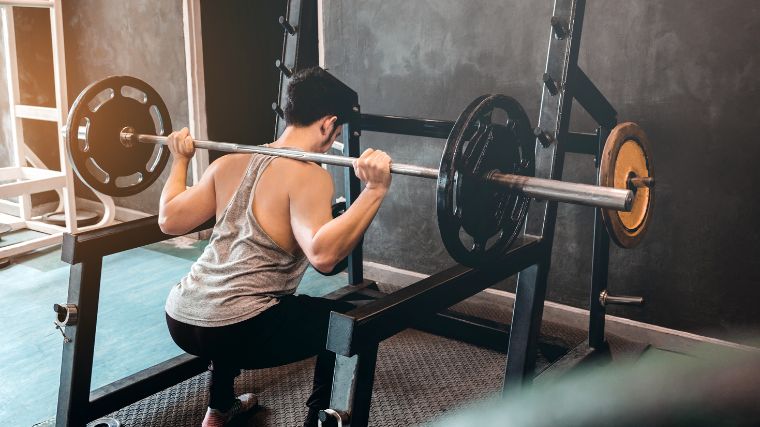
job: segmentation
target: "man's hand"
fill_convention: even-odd
[[[189,130],[186,126],[179,131],[172,132],[167,138],[167,144],[174,160],[190,160],[193,156],[195,151],[193,139],[189,134]]]
[[[374,189],[387,190],[391,183],[391,176],[390,169],[391,159],[388,154],[380,150],[375,150],[368,148],[354,163],[354,170],[357,177],[366,184],[366,189]]]

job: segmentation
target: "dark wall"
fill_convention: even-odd
[[[270,105],[277,100],[279,75],[274,65],[275,60],[281,56],[283,31],[278,22],[278,17],[285,14],[286,0],[262,2],[236,1],[217,2],[205,1],[201,3],[202,9],[206,103],[209,139],[253,145],[271,142],[274,129],[275,117]],[[218,157],[221,153],[212,153],[212,158]]]
[[[658,182],[654,221],[644,244],[632,250],[611,249],[610,289],[615,292],[642,295],[648,300],[645,308],[611,308],[610,313],[668,327],[728,338],[740,330],[760,330],[760,315],[755,307],[760,295],[758,203],[753,196],[760,181],[760,169],[755,166],[760,112],[756,101],[760,92],[760,51],[756,39],[760,25],[760,4],[752,0],[710,1],[676,0],[664,1],[588,0],[579,64],[618,109],[620,119],[636,121],[646,129],[653,143]],[[326,67],[358,91],[364,112],[452,119],[476,96],[497,91],[519,99],[536,123],[553,1],[440,1],[421,2],[356,0],[325,2]],[[366,237],[366,259],[410,270],[431,273],[453,263],[442,248],[435,218],[433,184],[416,179],[397,176],[387,199]],[[587,307],[593,209],[566,205],[560,207],[548,298],[579,307]],[[436,167],[444,142],[364,133],[361,144],[388,150],[396,161]],[[594,182],[593,160],[588,156],[568,155],[564,179],[569,181]],[[594,125],[576,104],[572,129],[591,132]]]

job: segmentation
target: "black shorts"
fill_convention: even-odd
[[[250,319],[230,325],[218,327],[202,327],[191,325],[175,320],[167,314],[166,318],[170,334],[177,345],[186,352],[215,362],[243,369],[257,369],[278,366],[302,360],[313,356],[325,349],[330,311],[345,312],[355,307],[345,302],[299,295],[290,295],[280,298],[279,303]]]

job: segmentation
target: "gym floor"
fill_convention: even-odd
[[[30,426],[54,417],[56,409],[63,337],[54,327],[52,304],[66,302],[70,266],[60,261],[60,246],[14,259],[12,266],[0,271],[0,300],[4,305],[0,319],[6,330],[0,358],[0,426]],[[94,389],[180,354],[181,350],[172,342],[165,324],[163,306],[170,288],[186,273],[205,247],[206,241],[178,238],[104,258],[92,383]],[[323,295],[345,285],[345,276],[324,277],[309,268],[297,292],[312,295]],[[39,233],[26,230],[3,235],[0,247],[37,237]]]
[[[60,248],[53,248],[15,259],[13,264],[0,272],[0,298],[6,307],[0,316],[9,333],[0,360],[0,425],[41,426],[51,425],[55,414],[59,381],[62,334],[53,327],[52,303],[67,301],[68,265],[60,261]],[[92,384],[93,389],[181,354],[170,338],[164,322],[163,305],[168,291],[188,270],[207,243],[181,237],[108,257],[104,261]],[[483,397],[498,390],[503,379],[504,359],[502,354],[416,331],[410,330],[383,343],[377,369],[377,388],[372,420],[386,422],[426,422],[460,405]],[[298,411],[309,389],[312,360],[281,367],[244,373],[237,381],[238,388],[257,391],[265,406],[249,421],[258,425],[292,426],[302,414]],[[196,425],[205,411],[207,374],[202,374],[114,414],[126,425]],[[584,331],[545,323],[542,342],[552,342],[544,347],[538,366],[545,366],[559,355],[551,353],[553,344],[571,346],[584,339]],[[345,276],[324,277],[309,269],[297,292],[312,295],[324,295],[345,285]],[[510,310],[481,295],[454,308],[464,313],[504,321]],[[614,358],[640,354],[644,346],[610,336]],[[37,232],[18,231],[4,236],[0,246],[37,237]],[[415,396],[416,405],[404,403],[404,396]],[[446,376],[426,374],[446,371]],[[382,357],[382,353],[393,353],[395,357]],[[384,284],[384,291],[393,290]]]

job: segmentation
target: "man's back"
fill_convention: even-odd
[[[191,325],[206,327],[219,327],[247,320],[277,303],[279,298],[294,293],[309,262],[301,250],[289,251],[280,244],[294,239],[288,225],[288,189],[291,180],[298,181],[298,177],[284,179],[285,185],[265,185],[262,181],[265,175],[277,181],[287,168],[276,164],[277,160],[270,156],[256,154],[238,156],[220,161],[209,172],[215,185],[208,185],[199,191],[214,192],[200,197],[213,197],[216,201],[216,223],[209,243],[190,271],[171,291],[166,304],[166,313],[175,319]],[[285,214],[279,219],[268,210],[285,210]],[[272,235],[274,229],[281,242],[274,241]],[[261,212],[254,216],[252,205]],[[262,221],[268,222],[269,228],[265,229]],[[265,207],[258,206],[263,199]],[[306,170],[307,175],[314,172]]]
[[[254,217],[267,235],[281,248],[292,255],[302,252],[294,235],[291,218],[290,204],[299,200],[291,200],[301,194],[300,188],[307,188],[329,202],[333,193],[333,184],[328,172],[315,164],[283,158],[276,158],[262,171],[253,196],[251,209]],[[213,169],[216,206],[216,216],[218,219],[240,185],[251,158],[251,154],[231,154],[218,159],[220,165]],[[325,210],[313,209],[307,214],[324,216]],[[331,218],[316,218],[322,220]]]

